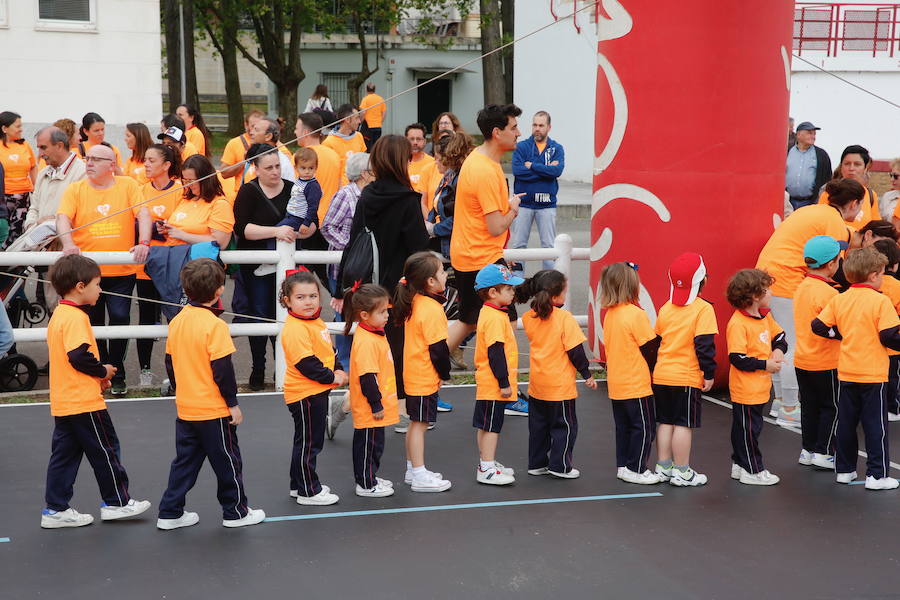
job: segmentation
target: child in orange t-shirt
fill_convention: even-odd
[[[636,265],[625,261],[606,266],[602,271],[600,285],[600,304],[606,311],[602,324],[607,360],[607,385],[615,423],[617,478],[630,483],[647,485],[662,482],[661,477],[647,468],[651,445],[655,435],[655,407],[651,384],[651,373],[656,361],[660,338],[654,331],[646,313],[638,304],[640,284]]]
[[[747,485],[775,485],[781,479],[765,469],[758,442],[763,423],[763,409],[769,400],[772,382],[770,374],[780,371],[787,348],[785,333],[770,314],[769,304],[771,297],[770,287],[775,281],[767,272],[756,269],[744,269],[735,274],[729,282],[726,295],[730,304],[736,309],[727,325],[726,338],[730,364],[729,387],[732,404],[731,442],[733,447],[731,477]]]
[[[281,341],[287,364],[284,386],[284,398],[294,420],[294,433],[290,469],[290,494],[301,505],[323,506],[336,503],[340,499],[326,486],[321,485],[316,470],[316,458],[323,448],[330,390],[347,383],[348,378],[336,356],[327,327],[320,317],[321,310],[319,285],[316,277],[305,269],[288,274],[282,284],[280,302],[289,312],[282,332]]]
[[[50,409],[55,422],[45,495],[46,507],[42,512],[41,528],[79,527],[93,523],[93,515],[79,513],[69,505],[82,456],[86,456],[94,471],[103,501],[100,511],[102,521],[117,520],[139,515],[150,507],[150,502],[133,500],[129,495],[127,474],[120,461],[120,444],[101,392],[110,387],[110,380],[117,370],[112,365],[99,363],[99,354],[87,311],[100,298],[100,269],[94,261],[78,254],[61,257],[50,270],[50,281],[61,299],[48,324],[47,337],[50,365]]]
[[[170,321],[166,349],[165,363],[171,387],[175,390],[177,414],[175,433],[176,456],[171,466],[167,488],[161,500],[157,528],[167,530],[195,525],[199,520],[198,514],[184,510],[186,495],[193,487],[206,458],[209,462],[218,481],[217,496],[223,510],[223,526],[231,528],[258,524],[266,518],[263,510],[249,508],[242,478],[242,463],[236,428],[244,421],[237,397],[237,387],[231,355],[236,351],[226,323],[221,319],[220,298],[224,291],[225,271],[219,263],[206,257],[187,262],[180,274],[182,287],[190,302]]]
[[[353,445],[353,461],[357,495],[364,497],[386,497],[394,494],[393,482],[376,476],[384,448],[385,439],[384,428],[399,422],[399,414],[393,357],[383,329],[388,320],[389,294],[383,287],[373,284],[357,286],[344,296],[345,335],[349,335],[354,322],[359,321],[352,343],[350,362],[350,404],[354,428]]]
[[[592,390],[598,387],[590,372],[588,360],[582,345],[586,338],[570,312],[562,308],[565,302],[568,284],[565,274],[555,270],[541,270],[516,289],[516,301],[521,304],[531,300],[531,309],[522,316],[523,327],[530,343],[529,413],[529,453],[528,472],[531,476],[548,474],[558,478],[573,479],[580,476],[580,471],[573,466],[572,455],[578,429],[575,401],[577,394],[575,381],[578,372],[584,377],[586,386]]]
[[[885,256],[888,261],[881,287],[881,292],[888,297],[895,309],[900,315],[900,280],[897,279],[898,263],[900,263],[900,247],[891,239],[883,239],[875,242],[872,246]],[[888,386],[886,392],[886,400],[889,422],[900,421],[900,352],[889,350],[889,371]]]
[[[443,296],[447,277],[442,260],[434,253],[425,251],[412,254],[405,263],[402,277],[395,293],[393,305],[397,325],[404,328],[403,367],[403,381],[406,394],[406,408],[410,421],[406,437],[407,470],[404,479],[414,492],[442,492],[451,488],[451,482],[442,478],[441,474],[430,471],[425,467],[424,438],[429,425],[437,420],[439,393],[442,381],[450,380],[450,361],[447,340],[447,321],[443,306],[446,300]]]
[[[495,460],[496,450],[504,420],[505,408],[517,388],[518,350],[516,339],[509,318],[509,311],[515,295],[514,286],[524,283],[524,279],[514,276],[505,265],[491,264],[478,271],[474,285],[477,294],[483,303],[477,319],[475,359],[476,373],[476,399],[472,424],[477,430],[477,442],[480,458],[479,466],[476,470],[476,481],[491,485],[508,485],[515,481],[513,469],[505,467]]]

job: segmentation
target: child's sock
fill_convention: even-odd
[[[496,462],[492,461],[485,461],[481,460],[480,463],[480,469],[483,471],[487,471],[494,468]]]
[[[683,473],[687,472],[690,468],[689,465],[679,466],[681,465],[674,465],[674,468],[678,470]]]
[[[657,461],[657,465],[658,465],[664,469],[668,469],[672,468],[673,464],[673,460],[659,460],[661,461]]]
[[[426,473],[426,469],[424,465],[424,463],[422,466],[418,467],[412,467],[412,472],[413,476],[423,475]]]
[[[413,469],[412,462],[409,460],[407,460],[406,463],[406,468],[409,472],[410,471]]]

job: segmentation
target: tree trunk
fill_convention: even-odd
[[[168,102],[171,110],[180,103],[182,94],[180,72],[180,38],[178,0],[163,0],[163,20],[165,31],[166,56],[168,91]]]
[[[286,126],[290,132],[297,119],[298,111],[298,87],[300,82],[295,78],[287,77],[278,81],[272,80],[276,87],[277,105],[278,115],[284,119]]]
[[[500,4],[502,27],[502,38],[504,43],[512,41],[515,37],[515,27],[514,29],[515,15],[514,0],[500,0]],[[514,89],[514,45],[511,45],[502,52],[504,69],[506,98],[506,103],[513,103]]]
[[[200,110],[199,96],[198,92],[195,62],[194,39],[195,32],[194,5],[194,0],[182,0],[183,20],[183,45],[185,57],[185,74],[186,86],[185,95],[186,103],[191,105]]]
[[[485,104],[504,104],[506,89],[503,74],[503,65],[502,56],[498,51],[482,59],[483,83],[484,100]],[[482,53],[486,53],[496,49],[500,46],[500,18],[498,0],[479,0],[481,16],[481,43]]]
[[[354,23],[356,28],[361,58],[361,68],[358,73],[348,79],[347,83],[350,102],[352,105],[358,107],[360,102],[360,88],[372,74],[379,70],[378,66],[373,70],[369,68],[368,55],[368,49],[365,37],[365,34],[359,12],[355,11],[353,14]]]
[[[232,35],[236,37],[238,33],[236,23],[230,23],[224,26],[229,27],[231,32],[225,34],[226,38],[220,53],[222,57],[228,114],[228,133],[232,136],[237,136],[244,133],[243,116],[244,112],[238,67],[236,50],[234,45],[227,42],[227,36]]]

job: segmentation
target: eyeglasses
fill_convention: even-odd
[[[85,163],[105,162],[112,162],[113,160],[114,159],[100,157],[90,156],[86,156],[84,159]]]

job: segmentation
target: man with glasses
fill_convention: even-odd
[[[831,162],[827,152],[819,147],[815,146],[816,132],[821,129],[807,121],[798,124],[796,134],[796,144],[788,148],[786,167],[786,190],[789,195],[789,201],[794,210],[815,203],[818,198],[820,188],[833,177]]]
[[[90,147],[85,158],[87,178],[70,185],[64,192],[57,214],[57,227],[64,254],[77,254],[83,251],[131,251],[136,263],[143,263],[147,258],[152,230],[152,222],[148,209],[140,204],[144,199],[138,185],[131,177],[114,175],[115,155],[111,148],[101,145]],[[131,296],[136,280],[135,265],[101,265],[101,287],[104,292],[95,306],[90,309],[91,325],[102,326],[107,324],[107,312],[109,325],[128,325],[130,321]],[[113,395],[121,396],[127,393],[124,364],[128,340],[97,340],[101,362],[111,364],[118,369],[111,382]],[[138,239],[135,241],[135,216],[138,222]]]

